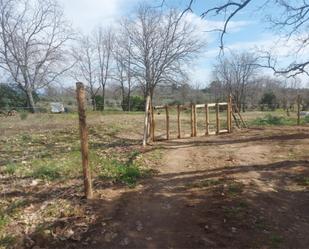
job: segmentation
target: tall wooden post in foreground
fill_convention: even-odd
[[[82,168],[83,166],[84,187],[85,195],[87,199],[91,199],[93,197],[92,186],[91,178],[91,174],[89,166],[88,144],[88,133],[86,121],[85,104],[85,91],[83,83],[77,81],[76,86],[76,95],[78,107],[79,121],[80,138],[81,142]]]
[[[143,144],[144,148],[147,144],[148,133],[149,117],[149,112],[150,100],[150,96],[147,96],[145,108],[145,112],[144,127]]]
[[[301,97],[299,94],[297,97],[297,125],[300,125],[300,109],[301,101]]]
[[[194,113],[193,111],[194,115],[194,137],[198,136],[197,135],[197,110],[196,105],[195,103],[193,107]]]

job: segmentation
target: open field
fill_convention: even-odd
[[[87,202],[83,197],[79,146],[78,121],[76,114],[34,114],[21,120],[19,116],[0,119],[0,248],[206,248],[309,248],[309,212],[309,126],[258,126],[217,136],[190,138],[189,112],[182,115],[184,139],[156,142],[145,149],[140,146],[143,130],[143,113],[99,113],[90,112],[88,116],[91,164],[94,178],[95,199]],[[248,112],[243,115],[249,124],[263,124],[264,112]],[[164,138],[164,112],[156,114],[157,126],[156,134],[158,139]],[[287,118],[284,112],[267,113],[284,118],[280,122],[290,125],[296,122],[296,115]],[[171,112],[172,139],[177,135],[175,113]],[[198,134],[203,135],[203,113],[198,114]],[[215,120],[213,113],[210,120]]]

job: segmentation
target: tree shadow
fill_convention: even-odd
[[[37,245],[47,248],[194,248],[308,248],[309,240],[307,233],[309,226],[309,214],[308,210],[309,200],[308,186],[300,186],[297,181],[298,177],[309,176],[309,160],[299,160],[295,161],[283,161],[269,164],[226,167],[216,169],[166,174],[160,174],[150,179],[142,180],[136,188],[123,190],[123,186],[115,185],[109,190],[118,194],[113,198],[101,198],[99,193],[105,190],[105,186],[98,186],[95,199],[86,204],[97,217],[93,221],[87,224],[87,229],[81,231],[72,217],[70,221],[44,224],[52,229],[60,226],[62,230],[70,227],[79,236],[66,238],[62,240],[57,237],[44,237],[39,240],[38,233],[29,235],[35,240]],[[259,174],[258,178],[246,182],[237,178],[237,174],[255,172]],[[254,180],[259,181],[257,185]]]

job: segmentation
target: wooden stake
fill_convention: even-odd
[[[166,114],[166,137],[168,141],[169,139],[169,116],[168,105],[165,106]]]
[[[180,105],[177,105],[177,117],[178,131],[178,137],[180,140],[181,136],[181,128],[180,113]]]
[[[153,106],[151,109],[151,134],[152,140],[154,143],[155,139],[155,114],[154,116],[155,109]]]
[[[209,135],[209,111],[208,104],[206,104],[205,107],[205,120],[206,130],[205,135]]]
[[[147,144],[147,139],[148,127],[149,123],[148,121],[149,113],[148,115],[149,110],[150,100],[150,96],[147,96],[145,108],[145,113],[144,124],[144,128],[143,143],[144,148]]]
[[[190,119],[191,125],[191,137],[195,136],[194,135],[194,121],[193,114],[194,116],[193,111],[194,113],[193,108],[193,104],[191,104],[191,121]]]
[[[297,125],[300,125],[300,109],[301,101],[301,97],[299,94],[297,97]]]
[[[86,121],[85,104],[85,91],[83,83],[77,81],[76,86],[76,95],[78,107],[79,121],[80,138],[81,144],[82,166],[83,167],[84,189],[85,195],[87,199],[89,199],[93,198],[92,184],[91,179],[91,174],[89,166],[88,139],[88,133]]]
[[[194,115],[194,137],[198,136],[197,135],[197,109],[195,103],[193,107],[194,109],[194,113],[193,111]]]
[[[227,127],[228,133],[231,133],[231,101],[232,103],[231,99],[231,95],[230,94],[228,98],[227,113]]]
[[[219,105],[220,104],[216,103],[216,134],[219,134],[220,132],[220,124],[219,109]]]

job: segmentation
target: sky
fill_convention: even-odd
[[[232,50],[241,51],[270,50],[277,54],[281,61],[282,65],[286,65],[293,59],[297,59],[296,55],[291,58],[292,53],[290,45],[292,41],[288,43],[279,39],[279,35],[274,33],[269,27],[269,23],[265,22],[265,15],[269,14],[271,15],[276,14],[277,9],[272,6],[265,6],[262,10],[260,4],[264,1],[258,0],[250,4],[235,17],[228,27],[227,33],[224,38],[225,54]],[[118,20],[131,14],[139,3],[149,3],[154,6],[159,6],[162,2],[162,0],[95,0],[58,0],[63,8],[65,15],[74,28],[86,33],[91,31],[97,26],[109,26],[115,24]],[[222,25],[222,17],[209,16],[208,18],[201,19],[200,14],[206,9],[213,7],[219,1],[213,0],[195,0],[192,6],[193,12],[188,14],[188,19],[193,21],[198,25],[201,32],[201,36],[206,39],[207,45],[205,50],[193,64],[190,68],[189,72],[191,80],[199,85],[205,86],[211,82],[213,66],[216,62],[220,51],[219,33],[209,31]],[[189,0],[164,0],[165,8],[171,7],[176,8],[182,11],[187,7]],[[305,87],[309,87],[309,78],[303,75],[300,79],[300,86]],[[270,75],[274,74],[268,70],[263,70],[263,74]],[[309,50],[303,51],[302,56],[305,54],[309,57]]]

